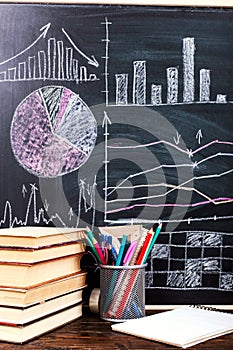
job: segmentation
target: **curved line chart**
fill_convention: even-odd
[[[99,64],[94,55],[89,56],[75,44],[68,33],[62,27],[59,34],[63,37],[58,39],[50,35],[50,31],[52,24],[49,23],[40,29],[41,33],[33,42],[17,53],[1,62],[0,63],[1,68],[0,75],[0,83],[9,82],[38,81],[73,81],[77,84],[81,83],[94,82],[100,80],[95,71],[89,72],[89,65],[95,69],[98,68]],[[42,41],[42,47],[38,46]],[[33,51],[30,49],[36,49]]]
[[[26,208],[23,216],[15,215],[14,205],[8,199],[5,203],[3,212],[3,216],[0,220],[0,228],[5,226],[7,224],[9,228],[20,225],[21,226],[28,226],[32,221],[34,225],[49,225],[52,223],[58,227],[78,227],[81,219],[81,214],[82,210],[86,213],[91,210],[92,214],[92,219],[93,227],[95,219],[95,201],[96,181],[92,184],[87,184],[84,179],[80,179],[80,191],[78,201],[78,209],[76,215],[74,213],[72,208],[70,207],[67,212],[62,211],[58,212],[54,211],[47,214],[50,210],[50,203],[47,198],[43,198],[43,204],[40,208],[38,204],[39,192],[38,194],[39,189],[37,185],[32,183],[27,186],[23,183],[21,194],[23,199],[26,203]],[[29,187],[30,191],[26,188]]]

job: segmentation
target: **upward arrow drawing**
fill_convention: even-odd
[[[199,129],[196,135],[196,140],[197,138],[199,145],[201,142],[201,138],[203,137],[202,132],[202,131],[203,130]]]
[[[22,192],[21,190],[23,197],[24,199],[27,192],[27,189],[25,185],[23,184],[22,188]]]
[[[73,210],[74,209],[70,208],[68,213],[70,222],[71,221],[72,217],[74,214],[73,215]]]
[[[107,124],[111,124],[111,120],[109,118],[107,113],[106,112],[105,110],[104,112],[104,116],[102,124],[102,127],[106,126],[105,127],[105,131],[107,127]]]
[[[73,46],[75,50],[87,60],[87,63],[96,67],[100,66],[99,65],[98,61],[96,59],[93,54],[91,57],[89,57],[82,51],[78,48],[68,34],[64,29],[63,27],[62,30],[65,35],[69,41]]]
[[[45,38],[49,29],[51,25],[51,23],[48,23],[48,24],[44,26],[39,30],[42,31],[42,32],[36,40],[34,41],[27,47],[23,50],[16,54],[15,56],[11,57],[4,61],[0,62],[0,65],[4,65],[3,64],[8,62],[18,57],[27,51],[35,45],[41,38]]]

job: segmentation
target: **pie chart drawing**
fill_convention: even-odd
[[[64,175],[76,170],[82,166],[88,159],[95,145],[97,134],[97,124],[93,114],[89,108],[79,96],[66,87],[56,86],[45,86],[33,92],[29,95],[19,104],[14,113],[10,131],[11,143],[13,153],[18,162],[29,172],[39,177],[55,177]]]

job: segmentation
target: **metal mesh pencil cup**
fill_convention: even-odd
[[[145,316],[145,270],[146,264],[141,265],[125,266],[118,266],[100,265],[100,317],[105,320],[109,321],[118,322],[126,321],[126,320],[139,318]]]

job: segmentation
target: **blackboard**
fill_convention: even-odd
[[[0,222],[1,228],[21,225],[74,226],[82,227],[87,224],[95,230],[97,226],[140,224],[148,228],[162,220],[163,228],[149,261],[146,277],[146,303],[156,305],[202,303],[228,305],[232,304],[233,278],[233,260],[232,211],[233,189],[232,165],[233,147],[233,111],[232,56],[233,10],[229,8],[209,8],[94,5],[0,4],[0,58],[1,168],[1,195]]]

